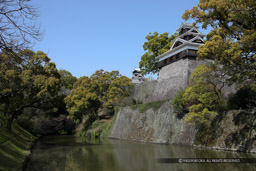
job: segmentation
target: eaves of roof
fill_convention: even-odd
[[[188,46],[188,45],[192,46],[196,46],[197,47],[204,44],[199,43],[186,42],[184,42],[186,43],[184,43],[181,45],[174,48],[170,50],[169,50],[166,52],[156,57],[157,60],[158,58],[158,60],[175,51],[180,50],[178,49],[185,47],[183,46]]]

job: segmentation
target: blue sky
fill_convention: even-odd
[[[34,50],[41,50],[48,54],[52,61],[56,63],[58,69],[64,69],[70,71],[75,77],[89,76],[97,70],[102,69],[108,71],[119,70],[121,74],[130,77],[134,67],[138,67],[141,56],[145,53],[142,46],[146,40],[145,38],[148,33],[157,31],[159,33],[168,32],[172,35],[184,20],[181,17],[185,10],[197,5],[199,0],[180,0],[176,1],[168,0],[76,0],[72,1],[68,0],[39,0],[36,5],[39,7],[40,14],[39,21],[44,32],[44,37],[42,41],[36,43]],[[206,35],[207,31],[201,29]]]

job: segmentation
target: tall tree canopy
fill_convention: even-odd
[[[129,97],[131,93],[131,89],[133,86],[130,79],[124,76],[120,76],[112,81],[109,87],[108,95],[107,100],[107,105],[110,106],[124,106],[126,102],[126,97]]]
[[[194,121],[205,124],[209,124],[210,122],[209,121],[217,115],[217,111],[222,102],[222,94],[221,89],[222,89],[224,85],[222,81],[222,80],[215,79],[213,70],[213,68],[207,65],[202,65],[197,67],[193,73],[191,74],[190,79],[189,85],[186,89],[183,96],[185,104],[189,110],[188,117],[186,121],[190,122],[194,122]]]
[[[97,113],[98,113],[100,109],[104,109],[109,113],[113,113],[114,106],[118,106],[120,101],[124,98],[130,96],[131,90],[133,86],[130,79],[124,76],[121,76],[118,71],[109,72],[102,70],[98,70],[93,74],[89,77],[84,76],[80,78],[74,83],[73,88],[69,95],[65,98],[65,102],[69,113],[71,118],[72,118],[79,122],[84,114],[91,117],[97,117]]]
[[[25,48],[29,48],[33,43],[33,40],[37,40],[41,38],[40,26],[37,26],[37,22],[38,14],[37,9],[31,5],[31,0],[0,0],[0,49],[10,49],[17,52],[17,51]]]
[[[205,28],[210,25],[213,29],[208,35],[204,46],[201,46],[198,51],[198,58],[203,59],[209,57],[213,58],[218,62],[222,64],[227,71],[229,71],[230,78],[226,80],[233,82],[247,82],[255,84],[256,82],[256,14],[256,0],[240,0],[236,1],[232,0],[200,0],[200,1],[197,7],[194,7],[190,10],[186,10],[182,17],[185,19],[193,18],[197,22],[202,23],[202,27]]]
[[[250,102],[250,106],[255,105],[255,99],[247,91],[255,92],[256,78],[256,0],[200,0],[198,6],[186,11],[183,15],[184,19],[194,18],[196,22],[201,23],[203,28],[207,28],[207,26],[210,26],[214,29],[208,34],[204,45],[199,47],[197,54],[199,59],[211,58],[216,61],[210,65],[206,65],[198,66],[191,76],[189,86],[183,93],[183,95],[177,94],[173,101],[174,106],[179,110],[185,107],[189,110],[187,121],[197,121],[208,125],[211,118],[226,109],[227,109],[227,102],[222,93],[222,89],[227,82],[231,84],[236,83],[237,88],[240,83],[247,86],[241,89],[229,99],[229,103],[235,103],[228,106],[230,107],[235,106],[239,108],[248,106],[239,100]]]
[[[59,80],[60,76],[56,67],[54,63],[50,62],[50,58],[44,53],[40,51],[36,52],[29,50],[23,50],[18,53],[14,54],[7,51],[3,51],[0,55],[0,103],[4,108],[4,114],[8,121],[7,125],[8,129],[11,129],[11,125],[13,120],[18,117],[22,113],[24,109],[29,107],[36,108],[43,108],[57,93],[59,89]]]
[[[73,85],[77,80],[78,79],[69,72],[69,71],[62,69],[61,70],[60,68],[59,73],[61,77],[60,76],[61,85],[63,89],[72,89]]]
[[[190,76],[189,85],[184,91],[183,89],[179,90],[173,99],[172,102],[174,109],[178,114],[183,114],[184,112],[188,112],[188,116],[186,121],[193,123],[194,122],[209,125],[211,120],[219,113],[225,109],[226,105],[226,100],[223,95],[222,89],[224,88],[225,84],[225,79],[224,79],[226,75],[222,73],[222,68],[217,65],[207,64],[199,65]]]
[[[165,32],[165,33],[158,35],[160,34],[156,32],[152,33],[154,34],[150,33],[146,36],[147,41],[145,43],[144,41],[143,49],[148,52],[141,56],[141,60],[139,63],[142,75],[153,73],[153,74],[158,73],[158,64],[155,58],[160,55],[169,50],[171,49],[172,43],[171,41],[176,38],[177,34],[175,34],[169,37],[169,33]]]

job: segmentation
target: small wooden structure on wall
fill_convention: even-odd
[[[138,85],[142,83],[142,81],[143,83],[145,78],[142,76],[140,68],[137,68],[135,67],[133,72],[132,81],[133,84]]]

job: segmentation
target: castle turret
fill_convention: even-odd
[[[143,82],[144,81],[144,77],[142,76],[140,68],[137,68],[135,67],[133,72],[132,81],[133,84],[139,84]]]
[[[189,84],[189,80],[190,76],[194,70],[198,65],[204,64],[213,61],[208,59],[202,60],[196,60],[197,56],[198,46],[205,44],[203,39],[204,35],[198,30],[198,27],[192,24],[182,23],[179,29],[177,29],[179,36],[175,39],[173,41],[172,47],[168,51],[157,57],[159,70],[157,81],[158,83],[153,87],[156,87],[148,98],[152,100],[152,99],[157,100],[171,99],[177,92],[181,88],[185,89]]]
[[[195,59],[196,59],[198,47],[204,44],[203,42],[204,42],[203,38],[205,35],[201,33],[198,29],[198,26],[193,25],[188,23],[182,23],[180,27],[180,28],[176,30],[179,32],[179,36],[175,39],[173,40],[173,44],[169,51],[168,51],[157,57],[155,58],[159,61],[158,64],[159,69],[178,60],[186,58]]]

